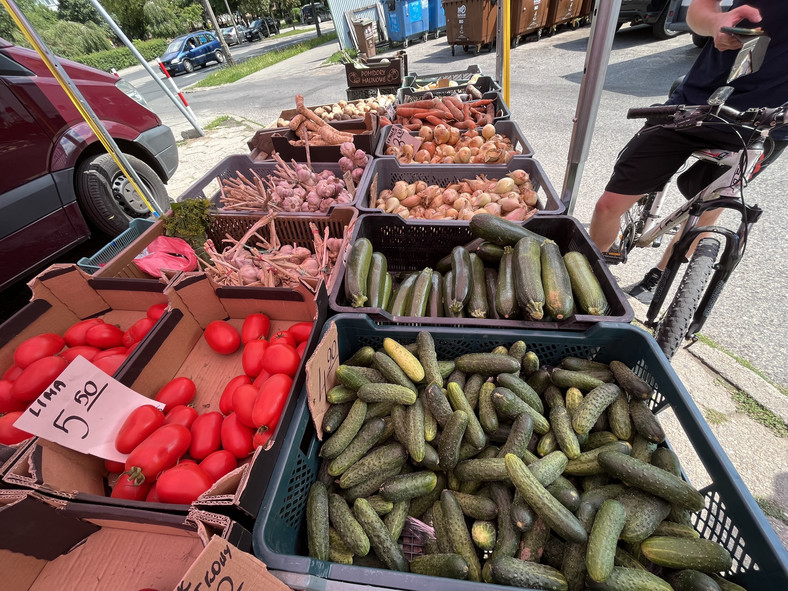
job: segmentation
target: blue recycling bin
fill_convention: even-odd
[[[429,32],[434,33],[436,38],[443,32],[446,30],[446,18],[445,11],[443,7],[442,0],[428,0],[429,6]]]
[[[387,0],[383,3],[390,40],[394,42],[402,43],[406,48],[409,41],[421,38],[426,41],[430,20],[430,13],[429,0]]]

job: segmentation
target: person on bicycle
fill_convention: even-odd
[[[692,0],[687,13],[687,23],[695,33],[714,38],[703,49],[683,81],[669,98],[667,104],[703,105],[716,89],[728,85],[735,89],[726,104],[739,110],[750,108],[777,107],[788,101],[788,0],[735,0],[729,12],[720,11],[720,0]],[[661,190],[695,150],[706,148],[741,150],[742,141],[730,126],[706,125],[684,131],[646,125],[630,141],[618,156],[611,178],[595,206],[589,230],[591,238],[603,253],[607,253],[618,237],[621,216],[645,194]],[[771,40],[760,71],[725,83],[742,42],[739,37],[720,31],[721,27],[761,27]],[[642,281],[629,290],[630,295],[648,304],[671,255],[670,244],[657,266],[649,271]],[[788,129],[779,129],[772,132],[758,174],[774,161],[788,144]],[[699,225],[713,225],[721,213],[720,208],[702,214]]]

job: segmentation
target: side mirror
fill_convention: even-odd
[[[750,37],[744,42],[735,59],[727,80],[728,83],[736,79],[758,71],[762,64],[768,47],[771,40],[768,36],[762,35],[760,36]]]

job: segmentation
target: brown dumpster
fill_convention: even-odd
[[[485,45],[490,52],[497,33],[497,6],[489,0],[443,0],[443,6],[446,18],[447,41],[451,47],[452,56],[455,54],[455,46],[460,44],[467,53],[472,47],[477,52]]]
[[[512,0],[510,4],[510,22],[511,46],[514,47],[526,36],[532,34],[536,34],[537,39],[541,37],[542,30],[546,25],[549,9],[548,5],[555,0]]]
[[[559,25],[563,25],[567,24],[575,29],[580,23],[580,16],[583,5],[583,0],[550,0],[547,13],[547,19],[545,25],[547,34],[553,34]]]

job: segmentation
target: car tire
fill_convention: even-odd
[[[77,198],[81,210],[88,220],[99,230],[111,236],[115,236],[127,229],[130,221],[136,218],[145,218],[151,215],[148,209],[118,166],[109,154],[103,153],[85,159],[77,168],[75,181]],[[162,210],[167,212],[170,208],[170,200],[164,184],[154,170],[143,161],[126,153],[126,158]]]
[[[669,9],[669,5],[666,5],[659,17],[652,27],[652,33],[655,38],[662,40],[673,38],[681,34],[681,31],[676,31],[668,29],[667,20],[670,11]]]
[[[703,48],[708,40],[709,38],[692,32],[692,41],[695,46],[699,48]]]
[[[217,63],[221,65],[225,62],[225,56],[222,50],[216,50],[214,54],[214,58]]]
[[[183,68],[186,73],[192,73],[194,70],[194,66],[191,60],[185,59],[182,64]]]

